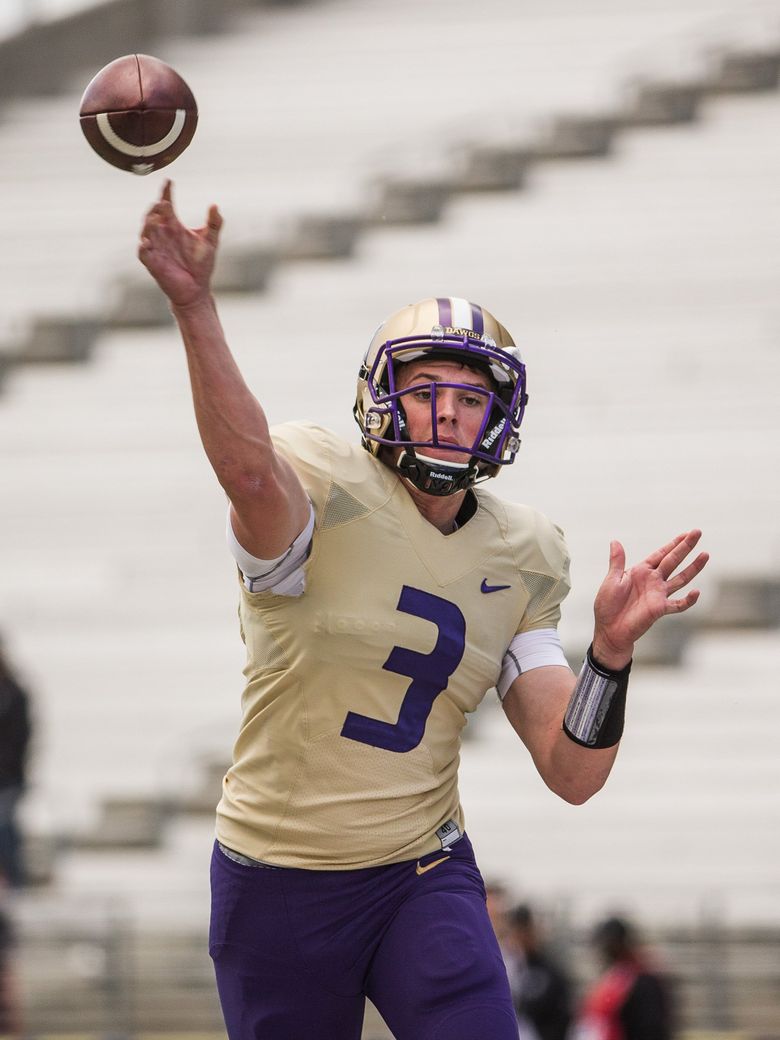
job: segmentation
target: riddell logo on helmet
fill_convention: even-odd
[[[490,448],[505,427],[505,420],[501,420],[501,422],[491,430],[489,434],[484,438],[482,443],[484,448]]]

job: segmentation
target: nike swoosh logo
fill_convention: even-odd
[[[418,860],[416,867],[416,874],[420,876],[449,859],[448,855],[422,866]]]
[[[511,585],[490,585],[487,583],[487,579],[483,579],[480,589],[482,593],[490,593],[511,588]]]

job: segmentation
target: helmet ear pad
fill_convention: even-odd
[[[408,430],[408,422],[405,409],[403,405],[403,400],[400,396],[396,401],[395,407],[396,411],[399,440],[408,442],[410,438]]]
[[[506,427],[508,420],[507,414],[498,401],[503,399],[497,391],[496,395],[497,399],[494,403],[484,429],[484,433],[479,443],[479,447],[486,452],[490,450],[495,441],[501,436]],[[481,472],[491,476],[497,475],[501,464],[496,460],[495,464],[482,461],[481,466]]]

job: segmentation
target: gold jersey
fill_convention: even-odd
[[[516,633],[556,626],[568,584],[568,558],[561,531],[542,515],[526,506],[505,503],[477,487],[478,510],[464,526],[446,537],[424,519],[397,475],[362,448],[308,423],[290,423],[273,429],[274,445],[290,461],[312,501],[316,519],[303,594],[296,597],[240,589],[241,632],[247,649],[242,723],[217,813],[217,836],[222,843],[248,856],[283,866],[317,869],[361,868],[417,858],[442,847],[436,831],[451,821],[464,829],[457,780],[461,733],[468,717],[497,682],[506,650]]]

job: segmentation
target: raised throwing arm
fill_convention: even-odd
[[[197,424],[203,446],[219,481],[231,501],[233,529],[241,545],[249,553],[262,559],[272,559],[283,553],[306,525],[310,506],[304,490],[290,465],[274,450],[264,411],[246,384],[225,339],[211,290],[211,282],[223,220],[216,206],[210,206],[205,226],[195,229],[184,227],[173,209],[171,181],[166,181],[159,200],[149,209],[144,221],[137,255],[168,298],[185,347]]]

